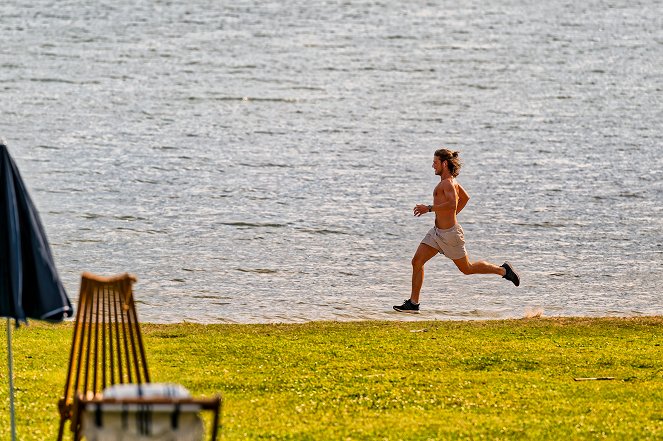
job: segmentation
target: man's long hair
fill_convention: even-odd
[[[435,155],[442,161],[447,161],[447,166],[450,172],[453,177],[457,177],[459,173],[462,166],[462,163],[459,157],[459,151],[450,151],[452,150],[442,148],[435,151]]]

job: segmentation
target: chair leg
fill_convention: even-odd
[[[58,435],[57,441],[62,441],[63,437],[64,427],[66,419],[62,417],[61,416],[60,421]]]
[[[219,406],[217,406],[213,413],[212,431],[211,434],[211,441],[216,441],[217,437],[219,422]]]
[[[77,426],[73,432],[73,437],[74,441],[80,441],[81,437],[81,429],[80,425],[78,426]]]

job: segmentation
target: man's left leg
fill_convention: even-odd
[[[453,261],[461,272],[466,275],[475,274],[497,274],[508,280],[512,281],[514,285],[519,286],[520,280],[519,276],[513,269],[509,263],[505,262],[501,267],[484,261],[479,261],[471,262],[467,255],[458,259],[454,259]]]

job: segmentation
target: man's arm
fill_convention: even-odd
[[[453,185],[450,182],[446,181],[442,183],[441,190],[443,194],[441,198],[438,198],[445,200],[445,202],[436,204],[431,206],[433,212],[456,210],[457,206],[456,191]],[[428,212],[429,212],[429,206],[422,204],[418,204],[414,209],[414,215],[418,217]]]
[[[446,211],[451,210],[456,211],[458,202],[457,197],[456,190],[454,186],[451,182],[445,180],[442,184],[443,199],[445,202],[438,204],[433,205],[432,211],[436,212],[439,211]]]
[[[459,183],[458,186],[458,203],[456,211],[456,213],[460,213],[467,203],[469,201],[470,197],[468,193],[465,190]]]

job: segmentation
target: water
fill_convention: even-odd
[[[136,292],[143,322],[296,322],[312,320],[404,319],[390,308],[409,296],[410,259],[433,220],[411,216],[415,203],[428,203],[437,180],[431,167],[433,150],[444,144],[460,151],[465,163],[459,179],[473,198],[459,218],[465,230],[470,257],[501,263],[507,258],[520,270],[523,282],[519,288],[492,276],[464,277],[442,256],[427,264],[420,319],[512,318],[543,309],[544,315],[649,315],[663,312],[663,22],[658,1],[535,2],[526,0],[442,2],[278,2],[34,0],[28,3],[12,0],[0,4],[0,129],[40,209],[66,289],[75,299],[82,270],[107,275],[128,271],[139,276]]]

